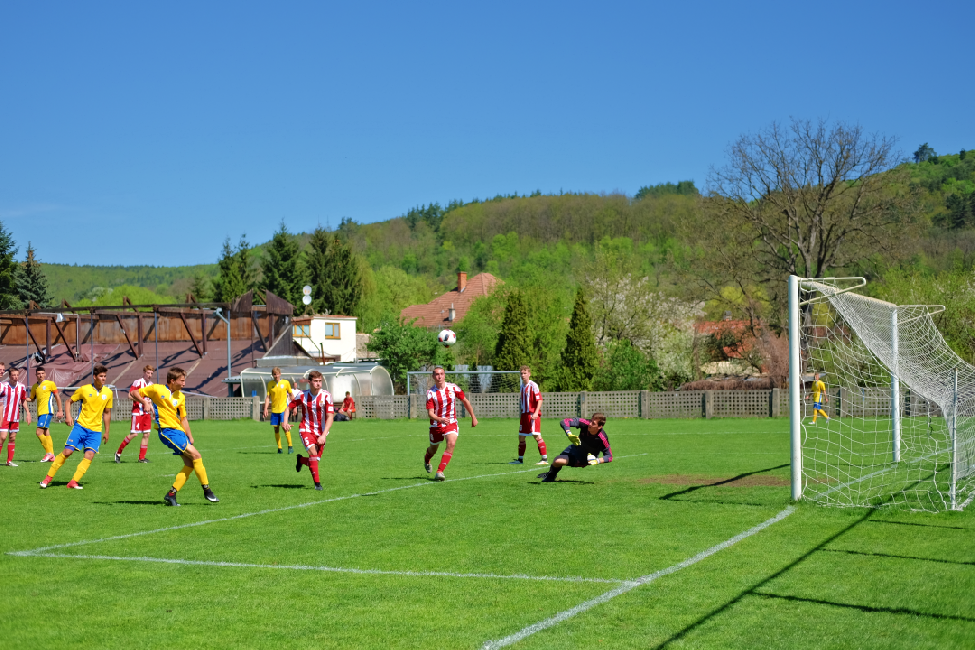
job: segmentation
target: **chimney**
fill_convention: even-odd
[[[466,287],[467,281],[467,272],[458,272],[457,277],[458,275],[458,283],[457,285],[459,293],[463,293]]]
[[[455,319],[456,314],[455,310],[454,305],[452,302],[448,313],[448,321],[454,321]]]

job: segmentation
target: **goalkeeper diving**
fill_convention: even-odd
[[[612,461],[612,454],[607,435],[603,428],[606,421],[606,415],[597,412],[590,419],[580,418],[567,418],[561,421],[561,426],[571,444],[556,457],[548,471],[537,475],[544,482],[554,482],[557,475],[564,466],[579,467],[608,463]],[[573,427],[580,430],[578,434],[572,432]]]

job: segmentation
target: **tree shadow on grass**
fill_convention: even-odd
[[[791,466],[787,463],[769,468],[743,473],[728,479],[717,482],[698,485],[694,485],[685,489],[667,494],[659,498],[659,500],[672,500],[679,496],[686,495],[704,489],[717,487],[738,481],[750,476],[761,474],[774,470]]]

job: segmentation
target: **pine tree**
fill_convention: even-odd
[[[211,283],[204,275],[200,274],[194,276],[190,289],[190,293],[193,295],[197,302],[209,302],[211,295]]]
[[[312,308],[315,313],[346,314],[355,314],[362,299],[362,277],[359,259],[348,244],[319,226],[311,235],[307,262],[310,284],[313,288],[313,299]]]
[[[12,237],[0,221],[0,309],[16,309],[22,306],[16,290],[18,263],[14,260],[17,250]]]
[[[19,299],[23,306],[29,305],[31,300],[41,307],[52,304],[53,300],[49,292],[48,283],[41,266],[35,257],[35,251],[29,241],[25,261],[17,266],[16,287]]]
[[[558,375],[557,383],[559,391],[584,391],[590,389],[598,367],[598,359],[592,321],[587,309],[587,304],[581,286],[577,291],[566,344],[561,356],[561,368]]]
[[[300,250],[296,238],[288,232],[283,221],[267,247],[261,263],[263,278],[260,284],[261,289],[272,293],[287,300],[299,311],[303,309],[301,301],[304,282],[304,275],[300,259]]]
[[[250,246],[246,239],[246,235],[242,235],[236,247],[231,246],[229,236],[223,243],[222,256],[218,263],[220,274],[213,282],[214,288],[213,297],[216,302],[230,302],[255,287],[255,270],[251,263],[250,256]]]
[[[496,370],[505,370],[512,371],[519,370],[521,365],[531,365],[533,338],[529,322],[529,313],[521,292],[516,290],[509,295],[504,314],[496,347],[494,363]]]

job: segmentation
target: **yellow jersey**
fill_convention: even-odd
[[[143,397],[149,397],[155,405],[155,418],[159,428],[171,428],[185,432],[182,426],[181,419],[186,416],[185,397],[181,390],[174,393],[164,384],[154,384],[139,389],[139,395]]]
[[[53,414],[55,401],[53,395],[57,390],[55,383],[49,379],[35,384],[31,387],[30,400],[36,400],[37,406],[37,416]]]
[[[272,381],[268,383],[268,394],[271,399],[271,412],[276,413],[283,413],[291,400],[291,393],[292,389],[289,380],[280,380],[276,381]]]
[[[92,431],[101,432],[103,424],[102,416],[105,409],[111,409],[113,405],[113,393],[106,385],[99,391],[90,383],[77,389],[71,398],[72,402],[82,401],[81,412],[77,419],[77,424]]]
[[[813,402],[821,402],[821,394],[825,392],[826,388],[825,383],[821,380],[817,380],[812,384]]]

